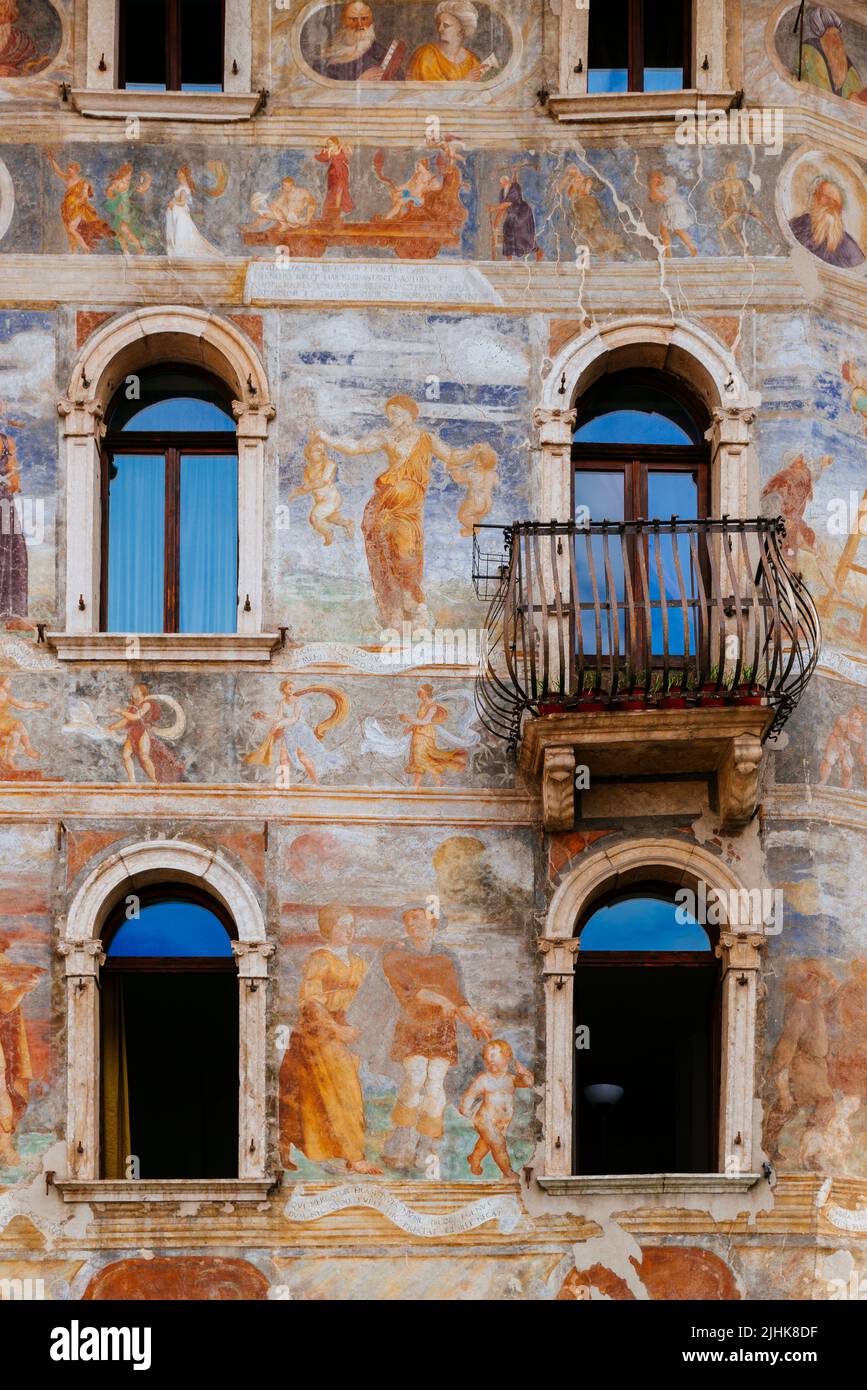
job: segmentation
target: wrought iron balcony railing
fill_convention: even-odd
[[[786,529],[782,519],[723,519],[578,523],[518,523],[502,531],[504,550],[491,553],[482,540],[500,528],[477,527],[474,556],[474,578],[479,596],[490,600],[486,655],[476,688],[477,708],[485,727],[514,746],[520,741],[523,716],[565,711],[714,706],[738,703],[765,704],[775,711],[769,733],[777,733],[798,701],[817,663],[821,636],[817,612],[804,583],[787,568],[781,545]]]

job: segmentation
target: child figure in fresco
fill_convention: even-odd
[[[29,758],[38,760],[41,756],[33,747],[23,723],[12,715],[11,710],[42,710],[48,707],[47,702],[19,700],[11,695],[11,676],[5,676],[0,679],[0,768],[7,772],[16,771],[16,757],[21,748]]]
[[[458,519],[461,524],[461,537],[473,536],[473,528],[482,522],[492,509],[494,491],[499,480],[497,472],[498,456],[489,445],[481,444],[472,448],[467,464],[463,466],[454,466],[449,470],[453,481],[466,488],[466,495],[458,510]]]
[[[308,520],[313,529],[322,537],[325,545],[330,546],[333,542],[334,527],[341,527],[350,541],[354,533],[354,521],[343,517],[341,510],[343,500],[336,484],[337,463],[330,456],[320,438],[314,436],[305,447],[304,454],[306,463],[302,484],[290,494],[289,500],[306,495],[312,496],[313,503]]]
[[[845,361],[842,366],[842,378],[851,387],[850,404],[853,412],[861,415],[865,436],[867,436],[867,370],[859,369],[856,363],[852,361]]]
[[[516,1089],[534,1086],[534,1079],[528,1069],[515,1059],[514,1072],[509,1069],[514,1056],[510,1043],[501,1039],[489,1041],[483,1050],[485,1070],[475,1078],[463,1096],[459,1112],[472,1121],[479,1138],[467,1161],[474,1176],[481,1176],[484,1158],[490,1153],[505,1179],[517,1179],[518,1175],[512,1168],[507,1143],[507,1133],[514,1114],[514,1096]]]

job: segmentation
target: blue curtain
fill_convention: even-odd
[[[164,623],[164,552],[165,462],[163,455],[137,455],[117,454],[113,461],[116,473],[109,485],[109,541],[107,630],[114,632],[147,633],[163,632]]]
[[[181,463],[180,502],[180,631],[188,633],[229,633],[236,631],[238,523],[237,457],[233,455],[182,455]]]

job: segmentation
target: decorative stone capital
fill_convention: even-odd
[[[232,401],[232,413],[237,422],[237,439],[251,439],[258,440],[267,438],[269,421],[276,415],[276,407],[270,401],[248,402]]]
[[[545,747],[542,777],[542,805],[544,827],[550,831],[561,831],[570,830],[574,827],[575,813],[575,789],[576,757],[574,747]]]
[[[580,938],[553,938],[547,937],[538,939],[538,949],[545,958],[543,978],[556,980],[558,989],[564,978],[574,976],[575,959],[580,949]]]
[[[99,970],[105,960],[101,941],[93,938],[64,940],[57,945],[57,954],[66,961],[65,974],[67,978],[86,977],[98,977]]]
[[[764,937],[757,934],[741,934],[722,931],[715,949],[715,955],[722,960],[724,973],[731,970],[757,972],[761,964],[761,951],[765,943]]]
[[[256,979],[268,979],[268,960],[275,954],[276,948],[274,944],[265,941],[259,942],[233,941],[232,946],[233,954],[238,962],[239,978]]]
[[[724,828],[739,828],[749,823],[755,813],[757,804],[759,780],[763,751],[761,739],[755,734],[741,733],[732,740],[719,767],[717,776],[720,813]]]
[[[533,420],[540,433],[540,441],[542,445],[571,446],[572,436],[577,418],[577,409],[551,409],[544,407],[535,407],[533,414]]]
[[[73,436],[92,437],[100,440],[105,432],[102,404],[98,401],[84,398],[72,399],[63,397],[57,401],[57,411],[64,421],[64,432],[67,437]]]
[[[757,412],[753,406],[718,406],[711,411],[712,424],[705,434],[705,438],[710,442],[714,450],[724,446],[746,447],[750,443],[752,427],[757,418]]]

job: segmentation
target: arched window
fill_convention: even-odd
[[[604,375],[578,402],[572,449],[573,473],[573,514],[579,523],[594,522],[630,523],[643,519],[694,521],[708,516],[710,508],[710,449],[704,437],[709,424],[706,408],[678,378],[657,370],[628,370]],[[676,658],[684,652],[683,624],[679,621],[680,581],[684,579],[690,604],[695,605],[694,559],[688,534],[645,535],[640,543],[633,529],[627,527],[619,544],[615,541],[606,549],[601,536],[594,535],[587,546],[582,538],[575,547],[579,591],[589,596],[595,584],[614,594],[623,619],[626,596],[623,550],[633,576],[642,572],[636,547],[643,543],[650,609],[650,650],[643,630],[630,654],[636,667],[644,665],[664,648],[663,597],[674,613],[667,644],[668,655]],[[595,605],[588,604],[582,616],[583,649],[590,654],[596,652]],[[695,609],[693,605],[690,651],[696,652]],[[609,635],[603,626],[601,649],[607,655]]]
[[[102,630],[109,632],[144,633],[228,633],[236,631],[238,587],[238,475],[237,442],[231,408],[220,383],[201,370],[169,366],[151,368],[127,380],[118,390],[108,411],[102,470]]]
[[[595,904],[579,924],[580,945],[575,976],[574,1172],[579,1174],[708,1173],[716,1170],[719,1081],[719,965],[706,932],[686,910],[677,906],[670,886],[648,882]]]
[[[224,907],[209,896],[185,884],[162,884],[123,896],[105,928],[106,958],[101,977],[101,1172],[105,1179],[222,1179],[238,1177],[239,1105],[239,1026],[237,970],[232,948],[234,926]]]
[[[606,4],[595,4],[589,7],[588,63],[588,93],[621,93],[629,91],[658,92],[680,90],[690,85],[690,67],[692,0],[606,0]]]

